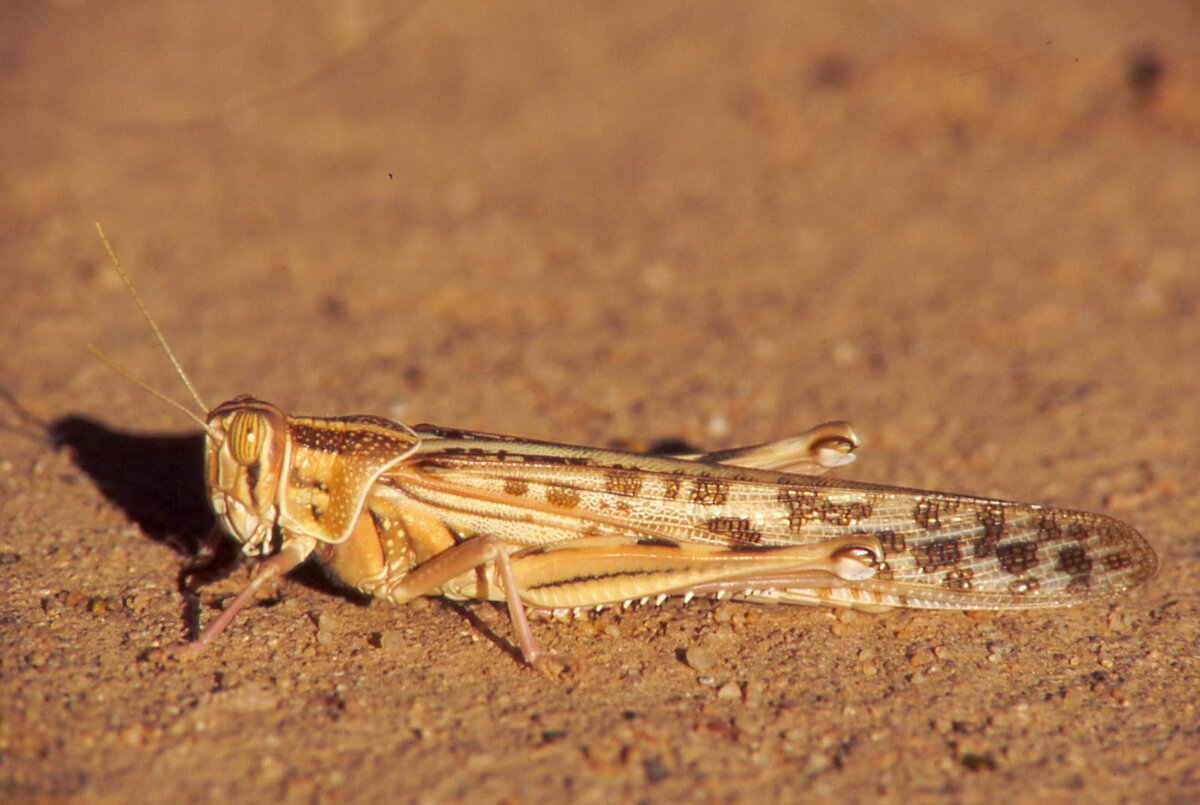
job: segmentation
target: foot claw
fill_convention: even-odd
[[[579,666],[577,661],[569,655],[543,654],[530,661],[530,665],[541,674],[550,678],[555,679],[576,672]]]
[[[177,642],[165,646],[153,648],[146,652],[143,656],[146,660],[157,663],[165,663],[173,661],[188,661],[194,659],[203,653],[206,646],[199,642]]]

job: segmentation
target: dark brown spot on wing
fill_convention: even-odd
[[[731,486],[728,482],[708,477],[694,479],[690,497],[691,502],[709,506],[724,505],[728,500]]]
[[[1079,545],[1068,545],[1058,550],[1058,561],[1056,567],[1059,571],[1066,573],[1074,577],[1085,579],[1090,576],[1092,569],[1092,562],[1085,548]]]
[[[762,533],[754,527],[750,519],[745,517],[716,517],[705,522],[704,526],[710,533],[734,542],[749,544],[757,544],[762,541]]]
[[[937,530],[943,526],[943,516],[955,513],[959,505],[958,501],[950,499],[930,497],[924,497],[919,499],[914,509],[913,518],[916,523],[925,530]]]
[[[1134,566],[1138,561],[1130,551],[1120,551],[1115,553],[1109,554],[1103,557],[1102,562],[1105,568],[1110,571],[1122,570]]]
[[[624,496],[636,496],[640,493],[643,482],[643,476],[636,471],[623,468],[613,468],[605,471],[605,483],[606,491],[613,494]]]
[[[663,500],[674,500],[678,497],[682,484],[682,476],[675,475],[664,478]]]
[[[983,536],[975,541],[974,545],[975,557],[984,558],[992,554],[1000,540],[1006,533],[1004,506],[996,501],[976,505],[976,517],[983,529]]]
[[[1038,565],[1040,561],[1038,555],[1038,544],[1034,541],[1018,541],[1000,545],[996,550],[996,555],[1001,567],[1004,571],[1014,575],[1020,575],[1025,573]]]
[[[1090,535],[1088,528],[1082,523],[1078,521],[1073,521],[1068,525],[1067,532],[1068,537],[1079,542],[1086,541]]]
[[[821,501],[818,509],[818,513],[822,521],[828,524],[838,526],[848,526],[867,518],[871,516],[872,508],[869,503],[858,501],[841,504],[826,499]]]
[[[514,478],[505,479],[504,488],[505,494],[518,497],[525,496],[529,490],[529,486],[527,482],[523,480]]]
[[[921,545],[913,546],[912,551],[915,560],[923,572],[932,573],[941,568],[954,566],[963,559],[959,538],[951,537],[931,541]]]
[[[576,508],[580,502],[580,494],[578,490],[569,487],[558,485],[548,485],[545,494],[547,502],[557,507],[567,509]]]
[[[890,555],[903,552],[906,548],[906,540],[904,535],[891,530],[887,530],[874,533],[886,555]]]
[[[777,497],[778,501],[788,508],[788,523],[790,531],[797,532],[807,523],[815,519],[818,511],[818,494],[812,490],[784,485],[780,487]]]
[[[1056,513],[1052,511],[1042,510],[1037,513],[1036,520],[1036,525],[1039,542],[1050,542],[1058,540],[1062,537],[1062,530],[1060,525],[1057,520]]]
[[[957,568],[948,572],[943,579],[943,585],[950,589],[963,592],[970,591],[972,588],[973,570],[966,568]]]
[[[585,457],[570,456],[543,455],[530,455],[527,461],[546,465],[563,466],[591,466],[595,463],[590,459]]]
[[[778,501],[787,507],[789,530],[796,532],[802,529],[804,525],[818,519],[827,524],[837,526],[849,526],[870,517],[873,507],[869,501],[853,501],[846,503],[837,503],[831,500],[824,494],[811,490],[786,485],[780,487],[777,496]]]

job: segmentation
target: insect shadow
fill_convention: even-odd
[[[204,434],[169,435],[122,432],[87,417],[71,415],[56,419],[46,427],[55,448],[70,450],[74,464],[93,480],[100,492],[128,515],[150,539],[172,548],[184,557],[176,585],[188,602],[187,621],[194,624],[199,618],[198,588],[228,576],[241,564],[242,556],[235,543],[221,533],[208,503],[203,472],[205,448]],[[320,569],[307,562],[288,577],[322,592],[340,596],[357,603],[365,603],[366,598],[330,581]]]
[[[81,416],[67,416],[50,422],[49,434],[56,449],[68,448],[75,465],[91,478],[102,493],[114,504],[120,508],[153,540],[168,545],[189,558],[198,555],[216,527],[216,522],[208,506],[203,475],[204,437],[202,433],[187,435],[136,434],[114,430],[97,421]]]

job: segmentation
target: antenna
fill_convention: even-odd
[[[124,378],[130,381],[152,395],[181,412],[190,419],[197,423],[210,435],[216,435],[208,423],[184,405],[166,395],[111,359],[93,344],[89,343],[88,348],[89,352],[109,368]]]
[[[204,413],[211,409],[204,403],[165,338],[136,289],[132,281],[123,268],[100,223],[94,222],[95,227],[113,265],[149,326],[193,399]],[[93,346],[89,344],[90,351],[108,366],[161,399],[170,403],[181,410],[188,410],[179,403],[170,399],[109,359]],[[193,419],[198,419],[195,415],[188,412]]]

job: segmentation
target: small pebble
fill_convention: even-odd
[[[735,682],[731,681],[720,687],[717,692],[717,698],[724,701],[740,700],[742,697],[742,691],[739,685]]]
[[[394,629],[381,633],[379,643],[381,649],[387,652],[396,652],[402,650],[407,643],[404,632],[400,630]]]
[[[334,641],[334,633],[338,623],[335,617],[329,614],[324,613],[318,616],[317,623],[318,630],[316,637],[318,644],[324,647],[328,647],[332,645]]]
[[[935,661],[935,657],[934,652],[926,648],[915,650],[909,657],[909,662],[911,666],[918,667],[928,665]]]
[[[710,671],[717,665],[718,657],[715,652],[698,645],[692,645],[685,651],[685,660],[688,666],[699,673],[705,673]]]
[[[147,609],[149,602],[149,597],[140,593],[125,596],[124,603],[126,609],[135,614],[141,614]]]
[[[986,659],[990,662],[996,663],[1003,657],[1011,651],[1009,645],[1003,641],[989,641],[986,645],[988,654]]]

